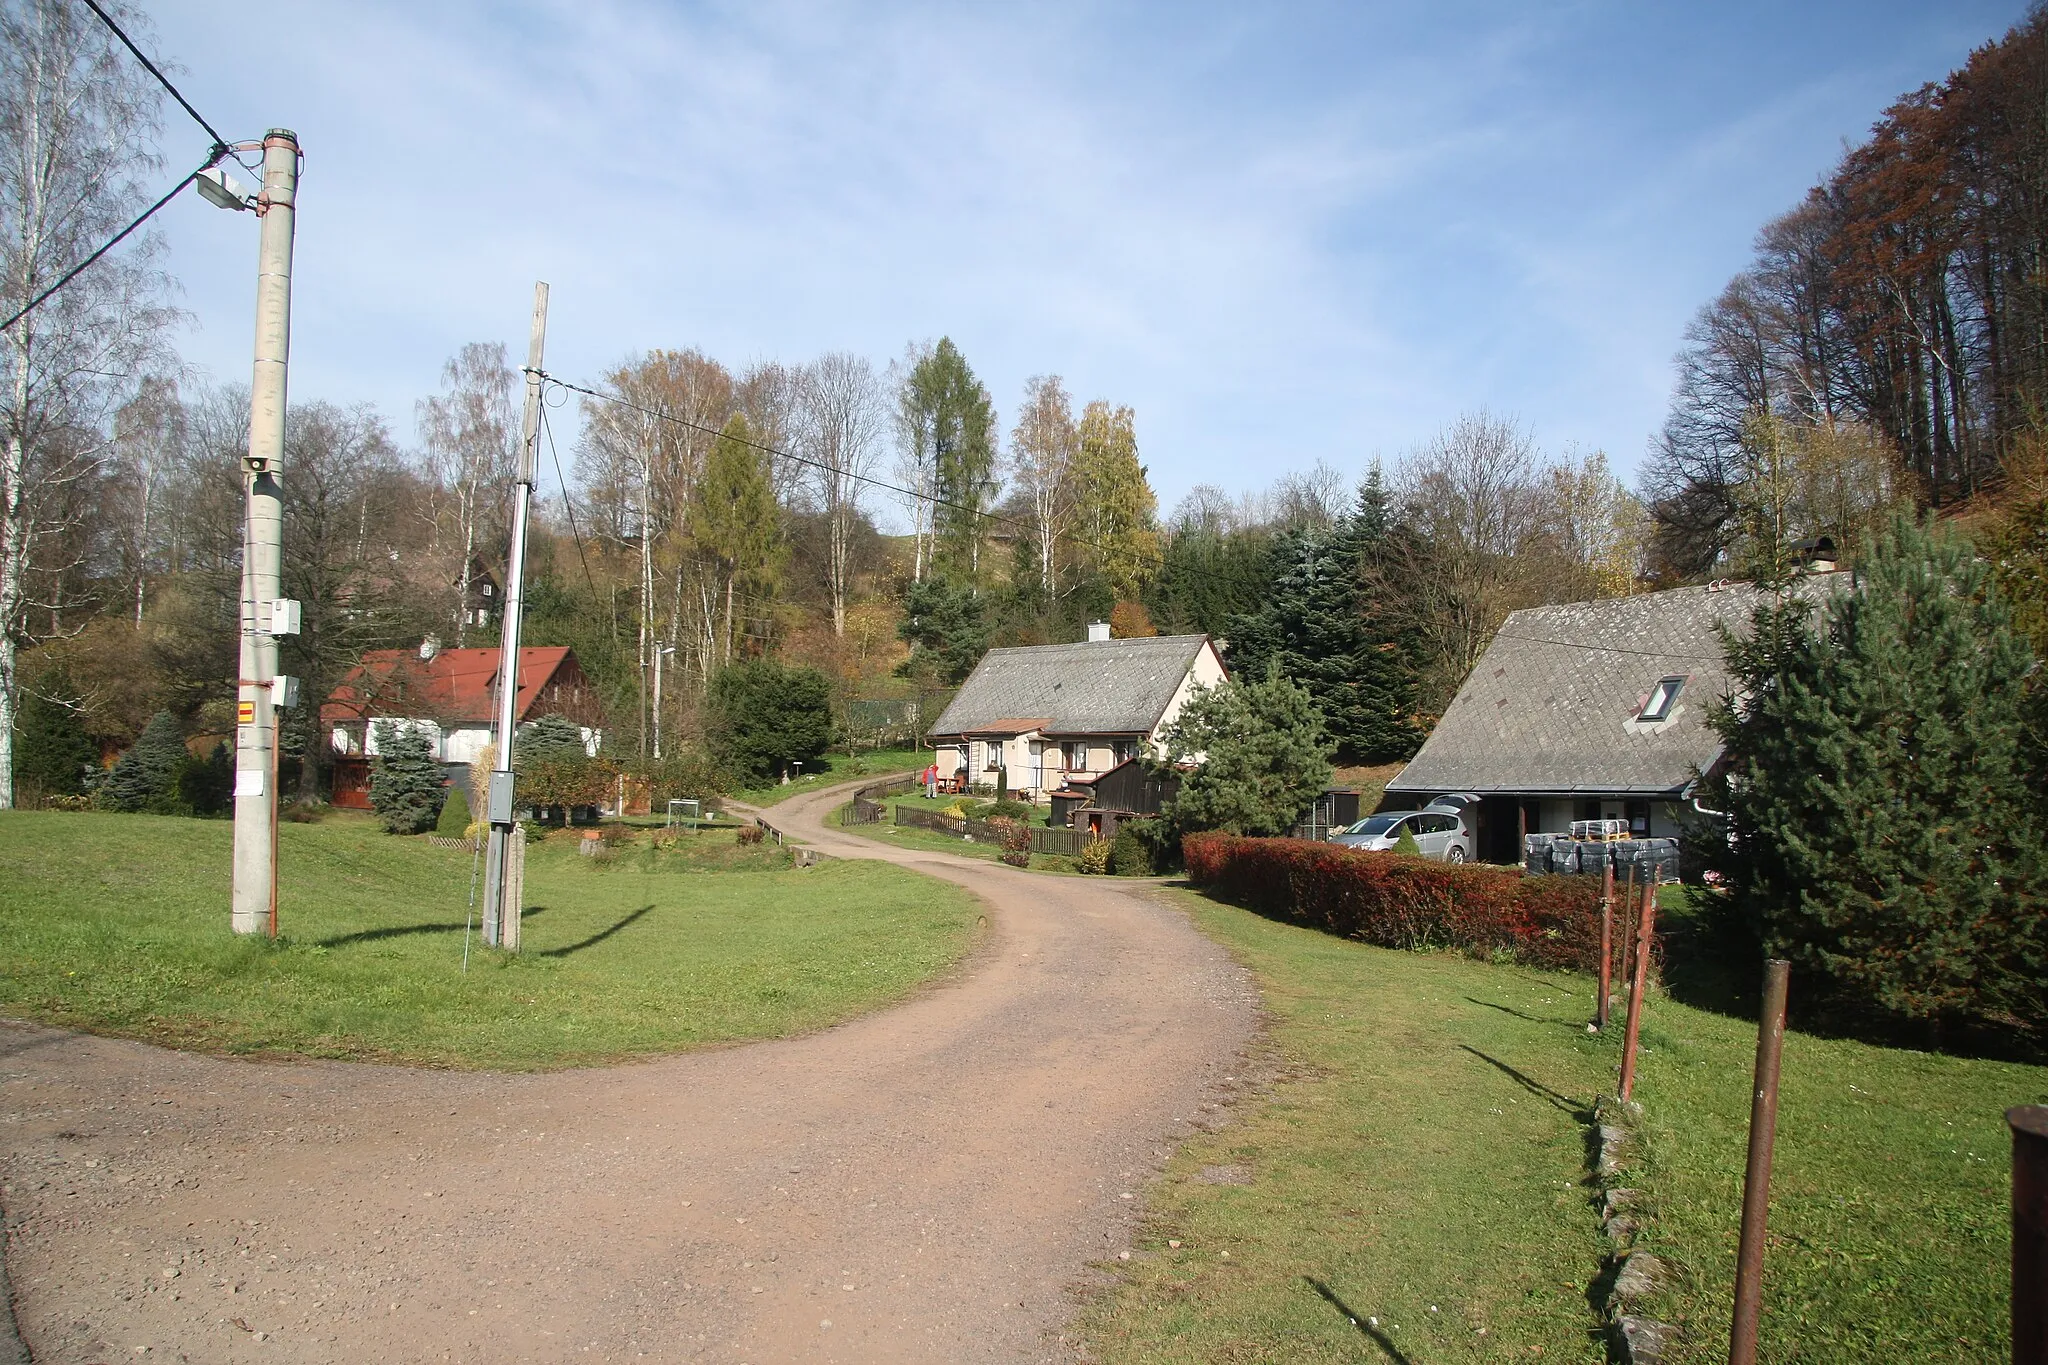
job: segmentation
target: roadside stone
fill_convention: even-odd
[[[1659,1365],[1676,1332],[1670,1325],[1635,1316],[1622,1316],[1615,1320],[1614,1331],[1616,1354],[1623,1365]]]
[[[1602,1178],[1610,1178],[1620,1174],[1624,1152],[1630,1138],[1626,1130],[1611,1124],[1600,1124],[1599,1131],[1600,1149],[1597,1174]]]
[[[1629,1301],[1643,1299],[1656,1291],[1663,1278],[1663,1265],[1655,1256],[1645,1251],[1635,1251],[1628,1255],[1615,1279],[1611,1296],[1615,1300]]]

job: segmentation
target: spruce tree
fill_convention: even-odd
[[[469,826],[472,822],[471,811],[464,784],[458,781],[450,785],[436,823],[434,832],[441,837],[458,839],[467,837]]]
[[[1329,784],[1331,747],[1319,710],[1308,692],[1272,668],[1263,681],[1229,681],[1195,694],[1162,734],[1168,766],[1196,764],[1182,776],[1179,791],[1163,813],[1177,835],[1209,829],[1244,835],[1286,834]]]
[[[368,796],[386,831],[398,834],[418,834],[433,826],[444,797],[443,776],[440,764],[434,758],[431,744],[417,728],[384,721],[377,723],[378,755]]]
[[[232,755],[226,743],[217,741],[206,760],[189,762],[180,776],[179,791],[182,802],[195,816],[210,817],[221,815],[230,808],[233,798],[234,772]]]
[[[2044,856],[2022,750],[2025,680],[2033,661],[1979,560],[1945,532],[1902,517],[1867,546],[1852,587],[1815,612],[1795,588],[1757,609],[1749,638],[1726,642],[1739,696],[1714,714],[1727,751],[1717,795],[1732,822],[1722,862],[1736,907],[1771,955],[1789,957],[1846,1012],[1920,1021],[1999,1018],[2042,1024]]]
[[[132,747],[119,760],[96,791],[96,803],[105,809],[135,813],[178,814],[185,810],[180,793],[180,780],[190,761],[177,720],[167,710],[156,712]]]
[[[1320,708],[1339,762],[1388,762],[1407,758],[1419,747],[1421,736],[1413,721],[1414,675],[1412,648],[1383,629],[1365,588],[1368,569],[1384,564],[1395,552],[1397,535],[1378,468],[1363,482],[1355,510],[1331,529],[1305,529],[1282,535],[1272,551],[1272,583],[1260,608],[1232,627],[1231,660],[1234,669],[1257,676],[1271,666],[1309,690]]]
[[[42,678],[36,691],[23,690],[21,707],[15,719],[14,772],[18,784],[38,790],[44,796],[75,796],[85,790],[86,774],[97,766],[98,750],[86,732],[79,709],[52,698],[72,695],[75,690],[67,671],[59,669]]]

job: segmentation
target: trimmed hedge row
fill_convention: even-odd
[[[1601,879],[1578,876],[1527,876],[1518,870],[1468,864],[1451,864],[1388,853],[1362,852],[1322,842],[1203,833],[1185,836],[1183,852],[1190,881],[1248,909],[1381,946],[1404,949],[1448,947],[1481,957],[1504,953],[1539,967],[1598,970]]]

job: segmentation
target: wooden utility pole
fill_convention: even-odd
[[[1729,1365],[1755,1365],[1761,1306],[1762,1270],[1777,1108],[1780,1065],[1788,995],[1789,961],[1774,959],[1766,963],[1754,1075],[1752,1104],[1729,1353]]]
[[[487,794],[488,837],[483,915],[483,937],[487,944],[517,949],[518,890],[523,880],[507,861],[519,853],[511,836],[515,830],[513,752],[518,716],[518,665],[523,606],[523,580],[528,518],[536,474],[548,292],[546,282],[535,283],[519,460],[514,485],[513,519],[501,637],[501,657],[497,678],[496,756]]]

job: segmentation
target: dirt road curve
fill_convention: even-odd
[[[0,1025],[0,1169],[9,1221],[9,1263],[23,1335],[38,1362],[723,1361],[1074,1361],[1071,1289],[1125,1243],[1143,1182],[1176,1140],[1224,1098],[1256,1013],[1250,982],[1176,912],[1107,881],[1033,876],[984,862],[888,849],[823,828],[820,818],[842,797],[821,792],[777,811],[825,851],[909,864],[975,889],[989,904],[988,944],[961,977],[905,1005],[814,1036],[610,1069],[528,1076],[453,1074],[339,1064],[245,1064],[15,1025]]]

